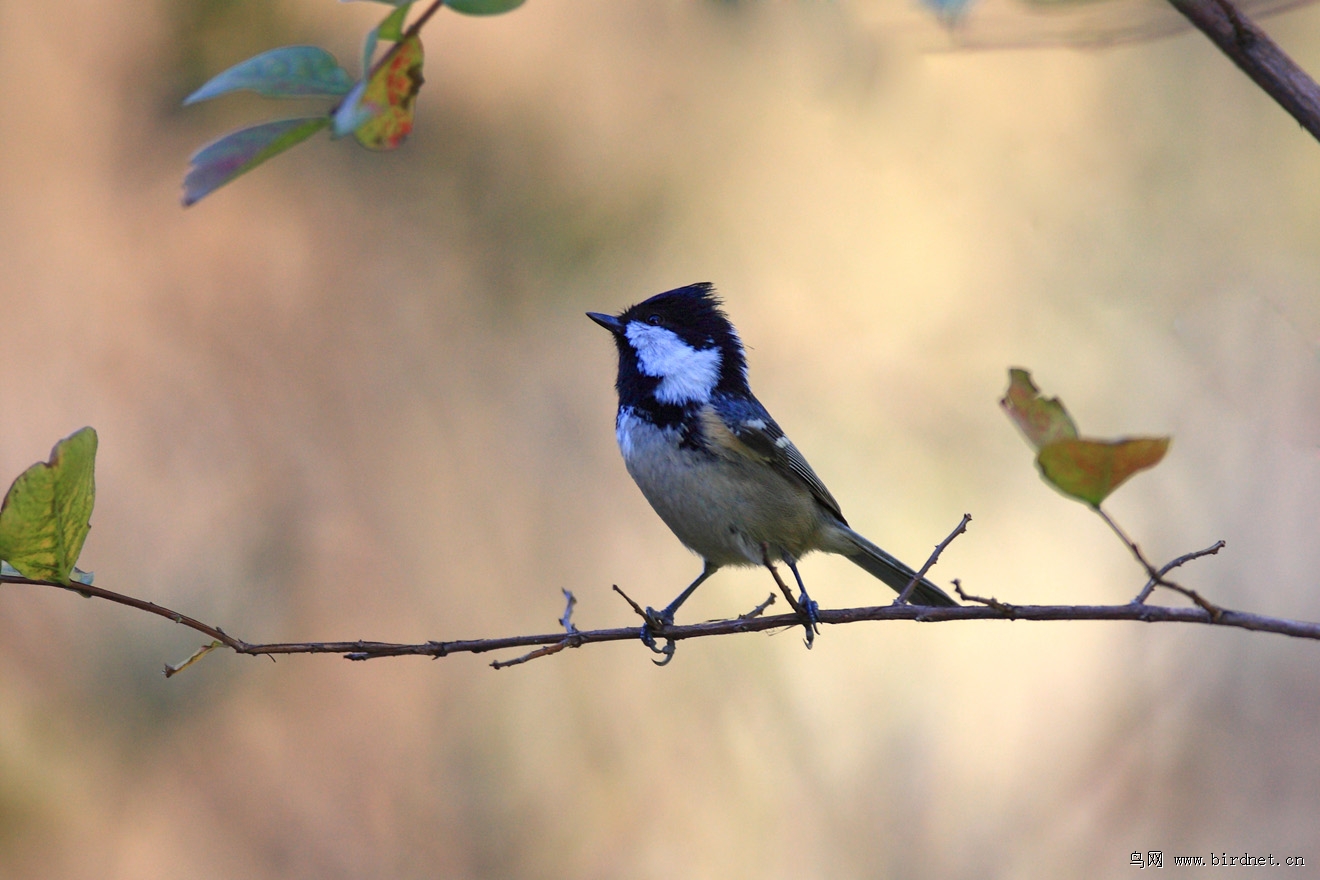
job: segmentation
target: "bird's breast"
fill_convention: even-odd
[[[761,564],[763,554],[762,545],[768,543],[775,558],[784,551],[796,557],[818,548],[821,531],[827,516],[804,486],[789,480],[759,460],[728,454],[703,441],[699,422],[690,425],[686,444],[683,426],[659,426],[627,407],[620,410],[615,432],[628,471],[656,512],[684,544],[707,560],[720,565]]]

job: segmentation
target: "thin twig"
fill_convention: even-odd
[[[1221,539],[1209,547],[1188,553],[1173,560],[1161,568],[1158,573],[1159,578],[1150,578],[1139,594],[1133,600],[1133,604],[1143,604],[1157,585],[1160,583],[1160,579],[1168,572],[1189,562],[1208,555],[1214,555],[1226,546],[1226,542]]]
[[[1011,616],[1016,612],[1016,606],[1002,602],[992,597],[983,597],[967,593],[962,589],[961,582],[955,578],[952,582],[958,596],[965,601],[974,603],[988,607],[1004,615]]]
[[[522,664],[534,659],[555,654],[568,647],[576,647],[581,643],[575,638],[578,633],[578,629],[571,621],[572,612],[577,602],[573,593],[565,588],[561,589],[566,598],[566,607],[564,613],[559,620],[566,633],[565,637],[557,644],[539,648],[521,656],[507,661],[497,660],[490,664],[495,670]]]
[[[240,653],[247,653],[248,643],[230,636],[217,627],[213,627],[158,604],[83,583],[62,584],[51,581],[31,579],[19,576],[0,575],[0,583],[8,583],[57,588],[76,593],[86,598],[99,598],[160,616],[204,634]]]
[[[577,632],[577,628],[571,621],[572,613],[577,601],[573,593],[565,588],[561,588],[566,600],[566,607],[563,615],[559,621],[569,635]]]
[[[1314,137],[1320,140],[1320,86],[1239,8],[1229,0],[1169,0],[1170,4],[1181,13]]]
[[[1157,571],[1144,555],[1138,546],[1098,504],[1093,508],[1123,542],[1146,571],[1151,581],[1158,585],[1175,591],[1185,596],[1213,616],[1220,614],[1221,609],[1195,591],[1167,579],[1163,576],[1168,567],[1163,571]]]
[[[738,616],[738,619],[744,620],[758,617],[776,601],[775,595],[771,592],[765,601],[764,601],[751,610]]]
[[[649,621],[650,619],[645,610],[621,589],[621,588],[613,584],[612,589],[625,599],[631,607],[634,612],[645,621]]]
[[[899,596],[894,600],[894,604],[907,604],[912,593],[928,572],[936,563],[944,550],[956,537],[965,532],[968,524],[972,518],[970,513],[965,513],[960,523],[943,541],[936,545],[934,550],[920,570],[916,572]]]
[[[491,668],[500,669],[522,664],[534,659],[556,654],[568,647],[578,647],[571,638],[566,638],[555,644],[540,648],[510,660],[500,660],[492,661]]]

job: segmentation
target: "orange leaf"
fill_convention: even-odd
[[[1150,468],[1162,460],[1170,445],[1170,437],[1134,438],[1108,442],[1071,438],[1049,443],[1040,449],[1036,461],[1045,479],[1065,494],[1098,507],[1108,495],[1135,473]]]
[[[1075,424],[1057,397],[1048,399],[1041,397],[1028,372],[1020,368],[1010,368],[1010,385],[1000,405],[1024,433],[1029,443],[1038,450],[1052,443],[1066,439],[1075,439],[1078,435]]]

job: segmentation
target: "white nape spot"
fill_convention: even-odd
[[[721,364],[721,354],[718,347],[700,350],[693,348],[668,329],[633,321],[626,326],[625,335],[637,353],[640,371],[647,375],[661,379],[655,395],[661,402],[673,404],[706,403],[718,382]]]

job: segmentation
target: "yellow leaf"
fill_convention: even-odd
[[[97,436],[93,428],[87,427],[56,443],[48,461],[32,465],[12,483],[0,508],[0,556],[25,577],[68,584],[89,529],[95,495],[94,472]]]

